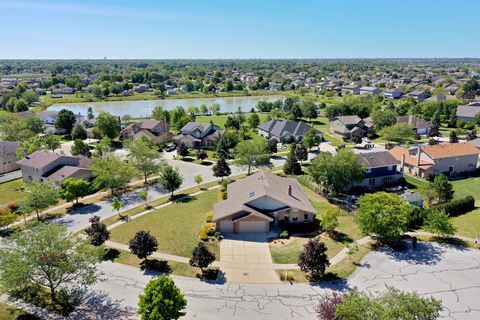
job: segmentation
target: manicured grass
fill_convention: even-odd
[[[111,236],[111,240],[117,242],[127,244],[137,231],[144,230],[150,231],[157,239],[159,243],[158,251],[175,255],[190,257],[193,249],[199,241],[198,232],[205,218],[205,214],[213,209],[213,205],[218,201],[218,190],[212,190],[196,196],[189,197],[184,200],[154,211],[150,213],[122,225],[112,230]],[[214,251],[217,257],[219,257],[219,248],[217,244],[209,244],[210,249]]]
[[[471,178],[463,179],[459,180],[451,181],[454,187],[455,193],[455,197],[460,198],[469,195],[473,196],[476,200],[477,202],[480,201],[480,177],[475,177]]]
[[[456,230],[457,235],[469,237],[474,238],[478,237],[480,234],[480,208],[473,211],[450,219],[452,223]]]
[[[1,302],[0,303],[0,319],[5,320],[40,320],[40,319],[36,317],[23,312],[23,311],[13,308],[8,305]]]
[[[0,204],[5,204],[11,202],[17,202],[21,199],[23,195],[21,189],[22,188],[24,184],[22,178],[14,180],[7,182],[1,183],[0,186]]]

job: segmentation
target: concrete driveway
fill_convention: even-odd
[[[220,261],[221,269],[224,273],[226,281],[234,283],[256,283],[271,284],[280,283],[279,277],[275,272],[267,240],[265,234],[227,234],[220,244]]]

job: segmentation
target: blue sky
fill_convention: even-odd
[[[143,58],[346,58],[363,57],[367,58],[384,57],[480,57],[480,49],[478,21],[480,13],[480,0],[402,0],[398,1],[384,0],[297,0],[293,1],[255,0],[150,0],[127,1],[123,0],[45,0],[0,0],[0,23],[2,30],[0,45],[0,59],[9,58]]]

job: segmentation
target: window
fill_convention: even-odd
[[[369,178],[369,184],[370,186],[374,186],[375,184],[375,178],[371,178],[370,180]]]
[[[387,171],[391,171],[393,168],[393,166],[388,166],[387,169]]]
[[[309,215],[310,214],[306,213],[304,215],[304,221],[309,221],[310,219]]]
[[[296,215],[292,217],[292,222],[297,222],[298,220],[298,215],[297,217]]]
[[[460,157],[458,156],[457,155],[456,160],[460,160]]]

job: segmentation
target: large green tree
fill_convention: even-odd
[[[358,223],[362,232],[366,235],[376,236],[382,241],[389,241],[398,239],[403,232],[407,231],[410,220],[411,206],[395,193],[378,192],[371,194],[366,194],[358,201],[359,207],[356,214]]]
[[[415,131],[413,130],[413,126],[404,123],[400,123],[391,126],[385,127],[379,131],[380,136],[385,140],[399,143],[402,142],[415,139],[416,135]]]
[[[271,167],[272,165],[270,161],[270,155],[267,149],[267,142],[263,140],[261,141],[246,140],[239,143],[236,147],[234,151],[235,157],[235,163],[242,167],[247,168],[247,174],[251,174],[251,168],[258,168]]]
[[[160,176],[159,181],[160,186],[171,193],[171,197],[173,198],[173,193],[180,187],[183,182],[183,176],[179,170],[180,169],[176,168],[166,165],[161,172]]]
[[[90,193],[90,183],[84,179],[76,178],[68,178],[61,182],[60,186],[59,191],[60,198],[64,199],[64,200],[69,202],[74,200],[78,205],[79,198],[84,197]]]
[[[96,120],[96,127],[102,136],[105,137],[105,136],[111,139],[112,139],[116,138],[119,134],[120,127],[118,119],[114,116],[107,112],[100,112]]]
[[[61,110],[60,110],[55,121],[55,128],[57,129],[61,129],[65,130],[65,132],[69,133],[71,132],[76,120],[76,116],[75,115],[71,110],[63,109]]]
[[[49,180],[44,182],[32,182],[26,185],[23,192],[23,197],[20,202],[20,206],[24,212],[35,212],[40,221],[40,213],[44,210],[58,202],[58,192]]]
[[[133,179],[137,172],[131,165],[114,156],[111,156],[106,158],[95,158],[93,159],[90,167],[94,176],[93,185],[98,189],[109,188],[113,196],[117,190],[126,187],[129,182]]]
[[[448,215],[444,210],[439,210],[438,209],[429,211],[425,219],[424,225],[424,229],[429,232],[442,237],[452,236],[455,232],[455,229]]]
[[[128,156],[131,162],[136,169],[143,174],[144,179],[144,183],[147,184],[149,176],[159,172],[163,164],[161,156],[156,149],[152,148],[150,144],[146,141],[142,139],[133,140],[128,143],[127,146],[130,152]]]
[[[421,193],[425,200],[428,205],[433,204],[438,204],[445,203],[453,199],[454,192],[453,186],[445,175],[442,174],[435,177],[433,181],[428,183],[428,184],[421,188]]]

